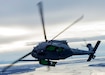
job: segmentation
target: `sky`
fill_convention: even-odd
[[[84,17],[81,21],[77,23],[62,34],[55,39],[63,39],[63,40],[67,39],[72,42],[73,40],[74,39],[81,40],[84,45],[83,40],[87,40],[87,42],[92,42],[88,40],[94,40],[96,43],[96,40],[102,40],[102,44],[100,48],[100,49],[104,50],[104,45],[105,29],[105,14],[104,16],[105,10],[105,0],[42,0],[43,4],[44,8],[44,15],[46,31],[47,37],[49,41],[51,39],[66,27],[72,23],[81,16],[84,15]],[[8,56],[15,57],[17,58],[26,53],[27,53],[33,49],[33,46],[27,46],[26,44],[29,42],[35,42],[44,41],[43,32],[39,14],[38,9],[37,3],[41,1],[41,0],[0,0],[0,59],[2,59],[2,60],[8,57]],[[78,45],[81,46],[81,44],[79,43],[75,44],[71,43],[70,45],[74,47],[78,47]],[[18,53],[16,56],[15,55],[16,53],[17,51]]]

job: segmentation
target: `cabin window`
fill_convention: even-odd
[[[48,61],[47,61],[43,59],[39,61],[41,63],[39,64],[48,65]]]
[[[63,50],[64,49],[60,47],[58,48],[57,49],[58,52],[62,52]]]

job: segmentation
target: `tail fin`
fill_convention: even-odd
[[[97,41],[97,42],[94,48],[90,45],[92,44],[88,44],[87,47],[89,48],[89,52],[91,50],[94,52],[92,53],[89,54],[89,59],[88,57],[87,61],[92,61],[90,60],[95,58],[95,55],[94,55],[101,41]]]

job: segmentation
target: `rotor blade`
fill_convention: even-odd
[[[9,68],[13,66],[13,65],[21,60],[26,57],[30,55],[31,53],[31,52],[27,54],[15,61],[14,62],[3,69],[2,72],[4,72]]]
[[[70,25],[67,27],[54,37],[51,39],[53,40],[65,31],[72,26],[78,22],[82,19],[83,19],[84,16],[82,15],[81,17],[76,20]]]
[[[47,41],[47,40],[45,28],[44,22],[43,11],[43,6],[42,2],[40,2],[38,3],[39,11],[40,15],[42,24],[44,36],[46,43]]]

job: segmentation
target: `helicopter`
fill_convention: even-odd
[[[87,58],[87,62],[88,62],[95,58],[95,55],[94,55],[97,49],[100,44],[101,41],[98,40],[95,45],[94,48],[91,43],[89,43],[85,46],[88,48],[88,51],[75,48],[71,48],[68,44],[69,43],[65,40],[53,40],[69,28],[78,22],[84,17],[82,16],[80,17],[67,27],[54,37],[50,40],[48,40],[46,34],[44,21],[43,10],[43,3],[41,2],[39,2],[38,5],[40,15],[41,19],[41,20],[43,31],[45,41],[40,43],[36,46],[33,48],[33,50],[22,57],[15,61],[11,64],[3,68],[2,72],[4,72],[9,68],[13,66],[15,64],[20,61],[37,61],[40,63],[38,64],[44,65],[49,67],[50,66],[54,66],[52,67],[56,66],[57,62],[53,61],[54,60],[60,60],[65,59],[71,56],[78,55],[89,55],[88,60]],[[24,58],[25,58],[30,55],[34,58],[36,59],[34,60],[24,60]]]

